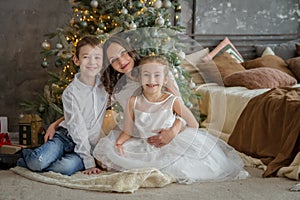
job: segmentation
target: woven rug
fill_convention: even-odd
[[[10,169],[12,171],[22,176],[35,181],[39,181],[44,183],[49,184],[57,185],[74,189],[78,189],[98,191],[107,192],[121,192],[132,193],[140,188],[144,188],[163,187],[176,181],[171,177],[163,173],[157,169],[152,168],[136,169],[120,172],[102,172],[101,174],[93,175],[86,175],[79,172],[71,176],[63,175],[59,173],[51,172],[45,172],[41,173],[33,172],[25,168],[19,167],[15,167]]]

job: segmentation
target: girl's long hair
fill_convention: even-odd
[[[122,46],[134,60],[134,67],[138,66],[140,60],[140,56],[126,40],[120,37],[114,36],[113,36],[106,40],[103,46],[103,65],[106,69],[103,74],[102,79],[102,81],[104,85],[106,90],[110,95],[114,92],[116,93],[120,91],[124,85],[126,85],[127,82],[125,78],[120,79],[124,74],[117,71],[112,67],[108,58],[107,53],[107,49],[112,43],[116,43]],[[117,84],[118,81],[122,81],[124,83],[119,83]]]

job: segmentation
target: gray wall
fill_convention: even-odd
[[[44,85],[48,78],[46,70],[39,67],[43,57],[39,53],[41,50],[41,42],[45,39],[44,34],[54,31],[56,28],[68,23],[72,16],[72,9],[68,0],[0,0],[0,23],[1,27],[0,32],[0,84],[1,88],[0,101],[0,116],[8,116],[9,124],[9,131],[18,131],[18,118],[22,111],[18,104],[23,100],[33,100],[36,92],[41,93]],[[298,12],[298,1],[294,0],[225,0],[182,0],[182,8],[181,23],[188,27],[186,32],[207,33],[219,33],[223,34],[232,33],[250,34],[263,33],[295,33],[299,30],[297,10]],[[193,16],[193,6],[197,10]]]
[[[299,29],[299,0],[228,0],[224,1],[220,0],[187,0],[183,2],[183,9],[182,24],[188,26],[188,31],[196,33],[209,34],[215,33],[216,34],[252,34],[285,33],[298,33]],[[193,3],[196,9],[195,14],[193,17],[191,10]]]
[[[41,47],[41,42],[45,39],[44,34],[55,31],[56,28],[68,22],[71,17],[72,10],[68,0],[53,0],[49,1],[45,0],[1,0],[0,3],[0,75],[0,85],[1,89],[0,100],[0,116],[8,116],[9,126],[9,131],[18,131],[18,124],[19,116],[22,112],[19,106],[19,102],[23,100],[30,100],[34,99],[34,93],[42,91],[44,85],[48,78],[46,71],[41,67],[42,56],[40,55]]]

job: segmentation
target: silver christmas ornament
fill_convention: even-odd
[[[121,13],[125,15],[126,14],[128,14],[128,11],[124,6],[121,11]]]
[[[49,42],[46,40],[43,42],[42,41],[41,47],[45,50],[50,50],[51,47]]]
[[[178,70],[174,67],[172,70],[173,74],[177,74],[178,72]]]
[[[156,19],[155,23],[160,26],[164,25],[165,21],[162,16],[160,16]]]
[[[158,9],[162,7],[162,1],[161,0],[157,0],[154,5],[155,8]]]
[[[170,0],[164,0],[163,5],[165,8],[171,8],[172,4]]]
[[[92,0],[90,3],[91,7],[96,8],[98,7],[98,1],[96,0]]]
[[[57,49],[62,49],[63,47],[64,46],[60,43],[57,43],[56,46]]]
[[[196,84],[191,80],[189,84],[189,87],[192,89],[196,87]]]
[[[129,29],[131,30],[135,30],[137,27],[137,25],[133,22],[132,21],[129,25]]]

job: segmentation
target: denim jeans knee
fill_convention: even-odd
[[[63,143],[59,137],[55,134],[54,138],[52,140],[48,140],[47,142],[33,150],[29,149],[23,149],[22,152],[24,160],[28,168],[33,171],[42,171],[46,168],[52,163],[63,155]]]
[[[52,140],[48,140],[48,141],[39,147],[35,149],[30,151],[25,149],[22,151],[24,160],[28,168],[33,171],[43,171],[47,168],[48,168],[54,163],[58,160],[59,160],[63,157],[65,153],[70,153],[74,152],[74,150],[75,144],[67,134],[67,130],[63,128],[59,128],[56,132]]]
[[[84,166],[83,161],[79,156],[78,154],[74,153],[69,153],[71,154],[66,154],[60,159],[51,164],[45,171],[51,171],[60,173],[66,175],[71,175],[79,171],[80,171],[84,170]]]

